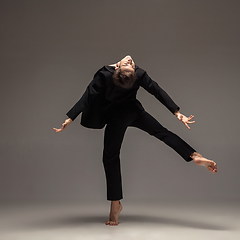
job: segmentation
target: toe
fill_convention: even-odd
[[[118,223],[111,221],[109,225],[113,226],[118,225]]]

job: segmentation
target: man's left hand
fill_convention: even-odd
[[[185,126],[189,129],[190,129],[189,125],[187,124],[191,124],[196,122],[194,121],[190,121],[195,117],[192,115],[189,117],[187,117],[182,114],[178,111],[174,113],[178,119],[179,121],[183,122]]]

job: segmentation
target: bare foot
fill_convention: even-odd
[[[118,225],[118,223],[119,215],[123,208],[121,203],[119,202],[121,201],[112,201],[111,204],[111,208],[109,216],[109,220],[106,223],[106,225]]]
[[[209,160],[205,158],[200,154],[196,152],[194,152],[190,157],[194,160],[195,164],[203,166],[207,168],[209,172],[217,173],[217,166],[215,162],[211,160]]]

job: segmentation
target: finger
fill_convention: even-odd
[[[190,128],[187,123],[184,123],[187,128],[190,129]]]
[[[188,118],[190,120],[195,117],[192,115]]]
[[[189,122],[191,121],[189,121],[186,123],[191,124],[196,122],[194,121]]]
[[[60,132],[62,130],[60,129],[54,129],[55,132]]]

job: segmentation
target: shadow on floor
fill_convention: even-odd
[[[231,230],[225,226],[221,226],[217,224],[204,222],[193,219],[186,220],[162,217],[151,216],[135,215],[121,215],[120,218],[119,227],[120,227],[126,224],[130,225],[131,224],[138,224],[139,227],[144,226],[144,224],[158,225],[159,227],[168,225],[171,226],[183,227],[196,229],[215,230]],[[84,225],[99,224],[105,225],[105,221],[107,220],[106,216],[74,216],[70,217],[66,217],[51,219],[47,219],[39,221],[31,221],[31,223],[25,223],[23,227],[22,223],[20,227],[31,229],[42,229],[72,227],[79,227]]]

